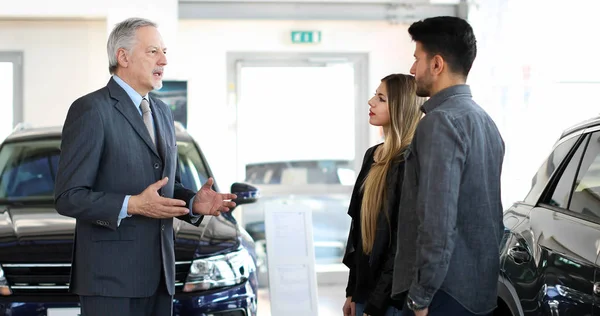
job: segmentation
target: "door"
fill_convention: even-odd
[[[365,87],[367,54],[260,54],[229,54],[232,82],[235,87],[236,104],[237,152],[238,181],[244,181],[256,185],[261,191],[261,201],[252,205],[244,205],[241,211],[233,213],[256,241],[259,255],[259,286],[269,286],[267,268],[264,217],[264,209],[270,205],[289,204],[312,212],[312,229],[317,278],[318,283],[337,284],[335,310],[339,309],[339,297],[344,297],[343,284],[347,283],[347,269],[341,262],[344,252],[351,220],[347,213],[350,198],[356,175],[369,144],[368,97]],[[333,292],[319,290],[319,305],[323,305],[322,296]]]
[[[600,278],[598,256],[600,249],[600,132],[598,127],[591,129],[589,143],[577,174],[569,203],[569,210],[586,222],[586,226],[590,227],[588,234],[576,233],[584,239],[583,243],[590,248],[592,243],[596,256],[596,264],[593,285],[588,285],[590,290],[585,297],[592,301],[593,315],[600,315]],[[588,249],[590,257],[592,249]]]
[[[350,223],[347,209],[356,174],[369,143],[368,111],[366,85],[366,54],[241,54],[229,56],[236,97],[237,157],[237,181],[244,181],[259,186],[263,197],[258,204],[244,207],[243,211],[234,213],[251,234],[259,241],[264,238],[263,211],[264,204],[271,201],[292,201],[313,211],[313,229],[317,264],[336,265],[343,269],[341,262]]]
[[[556,152],[568,153],[566,161],[553,161],[554,154],[548,158],[552,161],[552,169],[556,168],[554,174],[542,191],[540,200],[531,210],[527,219],[515,227],[506,247],[507,254],[503,269],[517,293],[524,315],[566,315],[589,316],[593,314],[592,310],[594,303],[593,286],[596,267],[597,247],[600,235],[600,227],[594,218],[581,212],[581,197],[577,194],[582,173],[589,169],[588,156],[598,154],[592,150],[586,151],[590,137],[586,136],[582,138],[574,137],[557,146]],[[590,149],[594,146],[590,141]]]
[[[594,282],[597,271],[597,260],[600,241],[600,131],[585,135],[583,141],[565,168],[561,176],[546,193],[539,208],[533,209],[531,217],[533,236],[538,239],[540,260],[541,282],[544,290],[541,309],[548,315],[594,315],[594,308],[598,299],[594,292],[597,287]]]
[[[22,52],[0,52],[0,113],[3,113],[0,116],[0,142],[2,142],[11,132],[17,123],[21,122],[22,118]]]

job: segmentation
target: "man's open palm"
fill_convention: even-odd
[[[224,193],[219,193],[213,190],[212,186],[214,182],[213,178],[209,178],[207,181],[196,194],[193,204],[193,213],[200,215],[209,215],[218,216],[222,212],[226,212],[237,205],[232,200],[238,197],[234,194]]]

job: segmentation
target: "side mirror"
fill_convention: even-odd
[[[230,192],[237,195],[237,198],[232,201],[236,203],[236,206],[239,205],[247,204],[256,202],[260,195],[258,188],[248,184],[244,183],[240,183],[236,182],[231,185],[231,190]]]

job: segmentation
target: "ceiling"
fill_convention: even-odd
[[[373,0],[328,0],[324,1],[310,0],[264,0],[260,1],[248,0],[179,0],[179,19],[253,19],[276,20],[350,20],[373,21],[387,21],[391,23],[409,23],[432,16],[448,15],[466,17],[467,0],[393,0],[389,1]]]

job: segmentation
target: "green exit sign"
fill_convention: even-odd
[[[292,31],[291,34],[291,39],[292,43],[320,43],[321,39],[321,32],[319,31]]]

